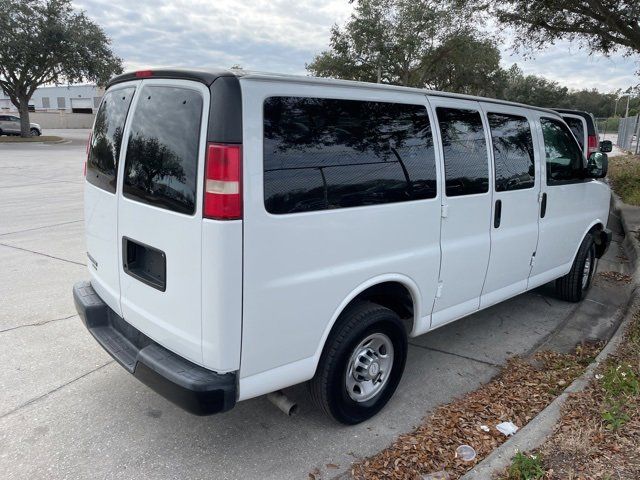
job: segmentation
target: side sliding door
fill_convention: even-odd
[[[490,253],[490,235],[492,196],[490,185],[489,141],[487,128],[478,102],[430,96],[429,100],[436,113],[440,155],[442,161],[441,180],[445,186],[442,199],[441,246],[441,264],[438,289],[432,316],[432,327],[436,327],[478,310]]]

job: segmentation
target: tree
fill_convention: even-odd
[[[473,95],[493,96],[497,94],[498,84],[503,77],[503,71],[500,66],[500,53],[492,38],[482,38],[476,31],[469,29],[450,34],[444,37],[441,44],[424,56],[421,68],[423,84],[429,88],[440,90]]]
[[[561,87],[558,83],[533,75],[524,75],[521,69],[515,64],[504,73],[503,84],[497,95],[500,98],[511,101],[532,105],[544,107],[560,107],[564,106],[569,90],[565,87]]]
[[[499,52],[493,40],[466,26],[468,20],[462,10],[457,7],[459,0],[438,1],[434,0],[357,0],[352,16],[343,27],[334,25],[331,31],[330,48],[316,56],[306,68],[315,75],[363,81],[378,82],[418,87],[441,88],[468,93],[484,93],[499,70]]]
[[[576,40],[586,47],[593,53],[601,53],[607,55],[615,51],[620,51],[629,55],[640,53],[640,2],[636,0],[506,0],[501,2],[487,2],[489,10],[493,10],[500,22],[515,29],[517,35],[516,46],[525,46],[533,48],[543,47],[562,39]]]
[[[30,136],[28,103],[36,89],[42,85],[54,83],[92,81],[102,85],[113,75],[122,72],[122,61],[110,50],[110,40],[99,26],[88,18],[85,13],[73,11],[70,0],[0,0],[0,87],[19,110],[21,121],[21,136]]]

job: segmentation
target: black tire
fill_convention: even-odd
[[[4,134],[1,128],[0,131],[0,137]]]
[[[40,132],[39,130],[35,128],[31,128],[30,131],[31,136],[40,136]]]
[[[572,302],[579,302],[590,288],[596,268],[596,246],[592,235],[588,234],[583,240],[579,248],[571,269],[568,274],[556,280],[555,286],[557,293],[561,299]],[[589,263],[587,268],[587,260]]]
[[[315,376],[308,384],[312,400],[323,411],[338,422],[351,425],[362,422],[374,416],[385,406],[395,391],[404,371],[407,353],[407,335],[404,325],[396,313],[382,306],[368,302],[357,302],[345,310],[327,339]],[[354,352],[361,342],[371,335],[381,334],[391,341],[393,348],[393,357],[388,378],[373,397],[365,401],[355,401],[347,390],[347,371]]]

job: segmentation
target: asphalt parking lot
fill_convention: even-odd
[[[412,428],[433,408],[488,381],[508,357],[538,348],[568,349],[581,339],[606,337],[615,326],[614,315],[626,300],[625,288],[598,276],[587,300],[576,306],[556,299],[548,287],[537,289],[411,341],[405,377],[391,402],[376,418],[352,428],[333,424],[311,406],[302,385],[288,390],[288,394],[300,404],[300,414],[287,418],[263,397],[239,403],[230,413],[211,417],[193,417],[146,388],[114,362],[85,330],[74,310],[71,289],[74,282],[88,278],[83,235],[82,174],[87,131],[60,131],[67,141],[60,144],[0,144],[0,411],[0,477],[13,479],[58,478],[211,478],[305,479],[317,467],[325,479],[347,470],[351,461],[384,448],[399,434]],[[614,245],[599,265],[600,270],[625,271],[627,261],[619,245],[622,239],[618,220],[612,215],[610,225],[616,232]]]

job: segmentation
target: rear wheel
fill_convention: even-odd
[[[357,424],[372,417],[384,407],[395,391],[404,370],[407,352],[407,338],[404,326],[396,313],[382,306],[368,302],[359,302],[345,310],[327,341],[316,374],[309,384],[312,399],[326,413],[339,422],[346,424]]]
[[[591,234],[588,234],[583,240],[569,273],[556,281],[556,290],[558,294],[562,299],[573,302],[577,302],[581,300],[589,289],[591,285],[596,268],[596,248],[594,240]]]

